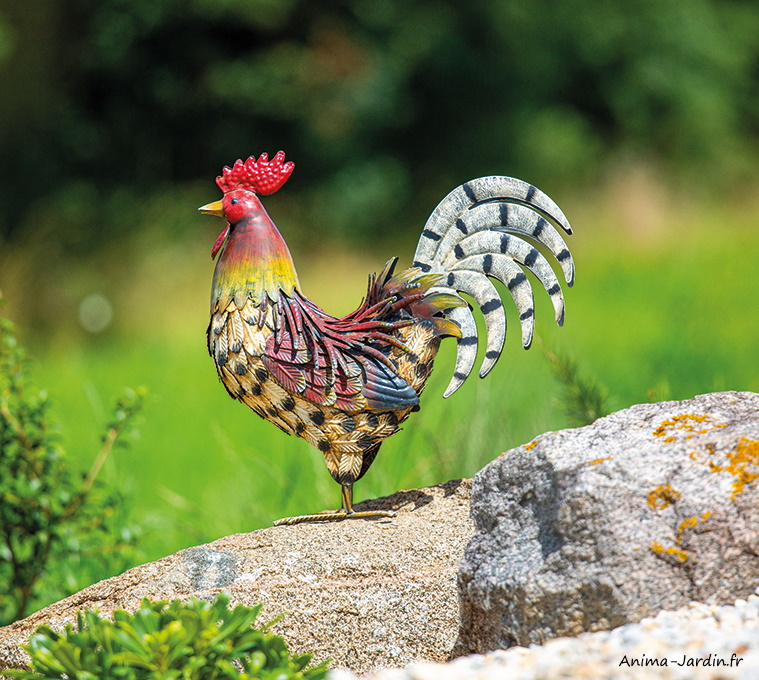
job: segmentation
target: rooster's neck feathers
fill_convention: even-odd
[[[216,265],[212,286],[211,311],[224,310],[234,298],[237,308],[242,308],[249,297],[257,306],[267,297],[275,303],[282,292],[290,296],[299,285],[297,274],[288,248],[283,238],[264,209],[260,207],[246,216],[232,227],[230,234]]]

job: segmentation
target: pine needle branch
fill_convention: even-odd
[[[608,395],[606,389],[597,381],[581,373],[576,360],[564,353],[555,353],[546,348],[542,340],[538,337],[538,343],[549,362],[557,379],[561,384],[563,388],[561,399],[564,414],[569,418],[573,425],[583,426],[590,424],[599,418],[608,413],[607,404]]]

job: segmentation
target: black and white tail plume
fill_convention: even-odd
[[[561,286],[549,262],[529,241],[540,243],[551,252],[558,262],[568,286],[574,283],[574,263],[565,242],[552,222],[557,224],[569,235],[572,231],[567,219],[553,200],[530,184],[517,179],[503,176],[488,176],[470,181],[456,188],[443,199],[427,220],[416,251],[413,265],[427,272],[441,273],[446,278],[434,290],[453,294],[466,293],[474,299],[486,321],[487,347],[479,375],[483,377],[492,369],[502,352],[506,333],[506,316],[499,293],[488,277],[502,281],[513,298],[520,318],[523,347],[530,348],[534,329],[534,309],[532,288],[522,267],[533,273],[547,291],[553,304],[557,323],[562,326],[564,318],[564,300]],[[459,325],[463,335],[458,339],[457,358],[453,376],[444,394],[450,397],[471,373],[476,358],[478,341],[476,324],[469,305],[451,309],[444,314]]]

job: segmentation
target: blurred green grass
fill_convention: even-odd
[[[114,327],[99,337],[72,331],[28,338],[38,362],[38,382],[50,391],[66,448],[84,470],[99,442],[93,440],[113,400],[125,386],[145,385],[150,392],[138,440],[131,449],[112,456],[103,477],[132,498],[131,519],[142,527],[145,558],[151,559],[225,535],[266,526],[279,517],[337,507],[340,488],[331,480],[319,453],[300,440],[287,436],[230,398],[218,382],[204,342],[211,268],[207,253],[218,225],[199,221],[209,231],[196,241],[146,249],[136,271],[98,272],[100,279],[119,279]],[[759,391],[756,352],[759,309],[756,303],[759,242],[755,210],[736,209],[726,213],[719,208],[665,209],[652,218],[624,220],[625,213],[613,199],[601,204],[576,199],[569,213],[577,233],[570,240],[577,262],[577,285],[567,292],[567,320],[564,329],[555,328],[547,298],[535,281],[537,332],[547,348],[571,354],[583,372],[601,382],[609,392],[611,410],[652,399],[685,399],[700,393],[726,389]],[[567,426],[559,400],[560,389],[538,344],[527,353],[520,349],[514,309],[506,304],[510,330],[503,358],[485,381],[473,376],[451,399],[441,399],[452,369],[455,345],[446,341],[422,401],[422,410],[407,421],[403,431],[386,442],[369,473],[356,485],[357,500],[471,475],[502,452],[547,431]],[[411,253],[409,244],[380,255],[345,251],[294,252],[305,293],[334,314],[351,311],[363,295],[367,273],[380,269],[386,256]]]

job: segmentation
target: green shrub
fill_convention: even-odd
[[[69,623],[61,635],[46,626],[39,627],[26,648],[31,657],[33,671],[5,671],[9,676],[22,680],[50,680],[64,678],[72,680],[195,680],[322,680],[327,674],[327,662],[305,669],[312,658],[310,654],[291,656],[283,638],[267,631],[274,621],[257,628],[253,626],[262,605],[249,608],[239,604],[232,610],[228,609],[229,595],[223,592],[211,603],[192,598],[186,605],[175,599],[167,608],[167,601],[153,602],[145,599],[134,615],[119,609],[113,613],[113,621],[100,617],[96,611],[79,612],[76,629]]]
[[[103,436],[102,444],[87,475],[71,468],[59,443],[56,428],[50,423],[48,396],[31,382],[29,361],[16,339],[13,324],[0,317],[0,626],[22,617],[34,606],[42,606],[128,566],[125,562],[133,556],[134,535],[123,523],[123,503],[118,492],[106,490],[96,481],[102,466],[141,408],[143,391],[130,391],[119,401]]]

